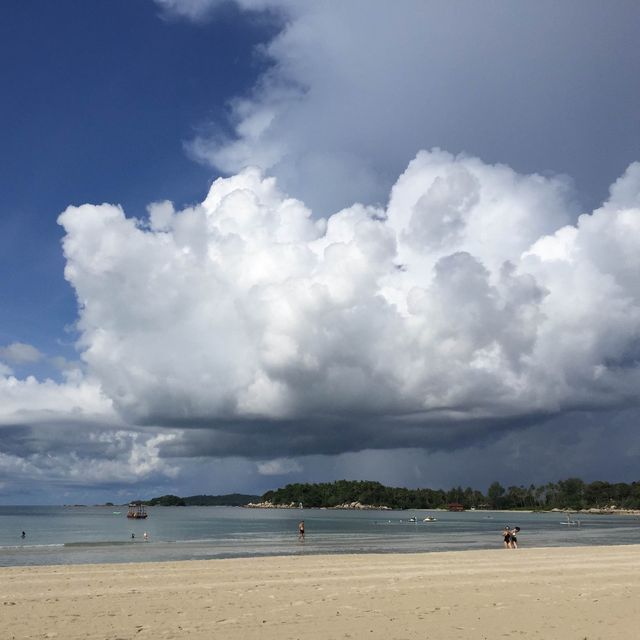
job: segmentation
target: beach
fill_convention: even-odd
[[[151,638],[298,639],[467,639],[524,638],[609,640],[635,637],[640,620],[640,545],[494,550],[409,554],[321,555],[155,563],[19,567],[0,568],[0,637],[4,640],[36,638],[123,640]]]

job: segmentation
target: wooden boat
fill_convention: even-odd
[[[138,519],[144,519],[148,517],[145,506],[140,502],[134,502],[129,504],[129,506],[127,514],[127,518]]]

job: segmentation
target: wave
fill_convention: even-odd
[[[43,548],[62,547],[65,545],[62,543],[52,543],[50,544],[31,544],[9,545],[0,545],[0,550],[11,550],[32,549]]]
[[[114,541],[87,541],[67,542],[60,546],[69,547],[98,547],[119,546],[135,544],[137,540],[118,540]]]

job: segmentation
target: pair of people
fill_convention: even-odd
[[[504,547],[507,549],[517,549],[518,545],[517,536],[520,530],[520,527],[515,527],[512,529],[506,525],[502,533],[504,542]]]

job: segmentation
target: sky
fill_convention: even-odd
[[[394,486],[433,487],[540,484],[576,475],[586,480],[635,481],[640,444],[640,99],[639,5],[634,1],[448,2],[433,1],[147,0],[102,2],[7,0],[0,28],[0,504],[117,503],[164,494],[260,493],[287,483],[369,478]]]

